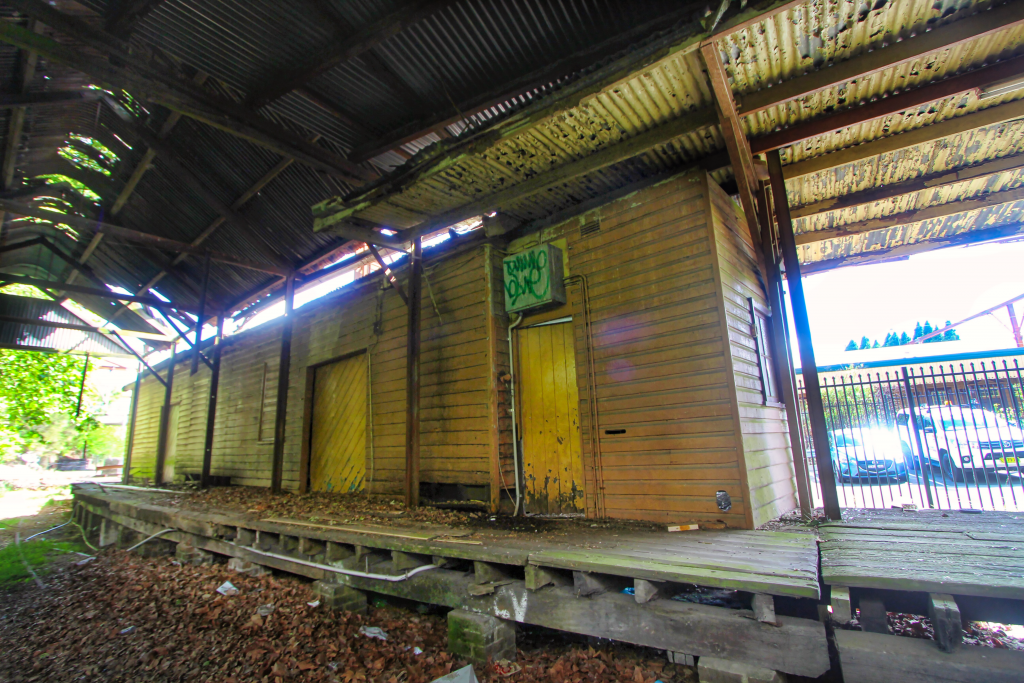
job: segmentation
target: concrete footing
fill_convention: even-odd
[[[228,568],[233,571],[256,577],[268,575],[272,572],[264,566],[247,561],[240,558],[230,558],[228,562]]]
[[[212,553],[199,549],[185,543],[178,543],[175,553],[175,559],[183,564],[191,564],[195,565],[212,564],[214,559]]]
[[[786,683],[786,675],[776,671],[747,664],[713,657],[701,656],[698,661],[698,675],[700,683]]]
[[[367,600],[365,594],[360,591],[341,584],[322,581],[314,581],[313,586],[314,592],[323,605],[331,609],[342,610],[363,614],[367,612]]]
[[[457,609],[448,613],[448,649],[451,653],[466,658],[475,664],[484,665],[489,659],[494,661],[505,659],[512,661],[516,656],[515,628],[513,623],[494,617]]]

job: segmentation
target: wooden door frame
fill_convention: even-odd
[[[316,369],[349,359],[369,352],[368,346],[363,348],[308,365],[305,370],[301,447],[299,469],[299,493],[303,494],[309,492],[309,476],[312,440],[313,401]],[[367,380],[368,386],[372,379],[367,371]],[[372,435],[372,424],[369,431]]]

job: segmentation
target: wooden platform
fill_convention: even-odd
[[[143,491],[79,484],[75,489],[76,498],[91,500],[130,517],[185,530],[205,529],[212,534],[228,529],[242,529],[392,551],[525,567],[529,564],[546,568],[586,571],[616,576],[738,590],[788,597],[817,599],[819,595],[817,546],[814,534],[760,531],[721,531],[624,533],[616,530],[592,529],[585,532],[520,534],[498,531],[468,531],[435,526],[349,524],[336,526],[277,518],[254,521],[228,511],[214,510],[202,513],[168,507],[152,502],[156,496]]]
[[[822,536],[821,549],[822,578],[825,584],[855,588],[884,589],[1022,600],[1024,594],[1024,513],[994,512],[967,514],[954,511],[926,511],[873,510],[869,511],[844,511],[845,521],[824,525],[820,530]]]

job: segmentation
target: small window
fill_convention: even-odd
[[[771,320],[769,314],[756,310],[752,297],[748,299],[752,336],[754,341],[760,379],[763,403],[766,405],[770,403],[781,403],[780,399],[771,342]]]

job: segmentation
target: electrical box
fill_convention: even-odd
[[[567,302],[563,276],[563,260],[561,250],[549,244],[544,244],[526,251],[508,256],[503,261],[503,268],[506,311],[512,313],[552,305],[559,305]]]

